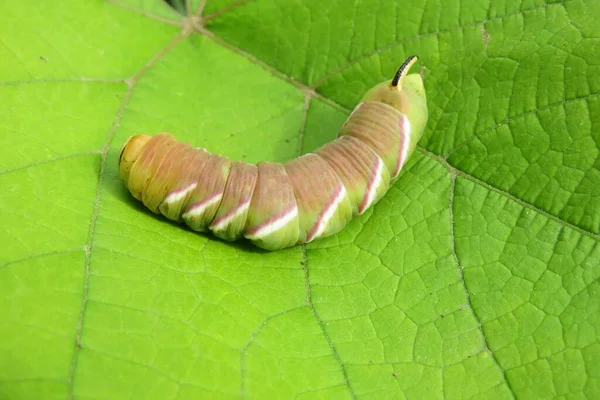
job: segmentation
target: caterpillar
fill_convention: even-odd
[[[428,116],[425,92],[421,75],[407,73],[419,58],[411,55],[400,67],[392,79],[378,84],[367,92],[343,125],[336,139],[314,151],[283,164],[271,162],[260,162],[255,165],[230,159],[178,141],[172,134],[161,133],[153,136],[142,134],[132,136],[123,145],[119,158],[120,175],[133,197],[140,201],[153,212],[174,221],[183,222],[196,232],[210,231],[219,238],[230,241],[246,238],[259,247],[268,250],[278,250],[335,234],[344,228],[353,216],[360,215],[382,198],[414,150],[423,133]]]

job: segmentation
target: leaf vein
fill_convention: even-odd
[[[84,279],[82,293],[81,307],[75,334],[75,349],[72,356],[69,372],[69,399],[74,399],[74,381],[79,355],[79,351],[82,347],[82,335],[86,310],[88,301],[91,256],[95,230],[100,208],[100,201],[107,165],[107,158],[114,135],[119,125],[124,112],[128,104],[135,86],[140,77],[181,40],[182,35],[176,35],[174,39],[149,60],[132,79],[127,82],[129,86],[127,90],[111,127],[109,130],[105,144],[102,150],[102,159],[99,172],[93,211],[90,221],[89,228],[88,239],[84,249],[85,253],[84,274]]]
[[[485,350],[489,353],[494,363],[500,371],[507,387],[511,394],[513,399],[516,398],[515,390],[512,387],[506,374],[496,357],[494,353],[490,348],[479,316],[476,312],[471,301],[471,297],[465,279],[462,266],[456,250],[455,225],[454,210],[454,206],[456,182],[457,174],[451,174],[451,181],[449,195],[449,213],[450,235],[452,253],[460,278],[463,288],[464,295],[466,299],[481,336]]]

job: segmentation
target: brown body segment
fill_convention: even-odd
[[[202,171],[198,179],[197,186],[191,194],[188,204],[182,216],[187,225],[197,231],[206,231],[211,223],[221,203],[231,168],[232,163],[230,159],[216,154],[210,154]]]
[[[225,240],[233,241],[241,237],[245,227],[249,209],[258,176],[258,168],[254,165],[239,161],[234,161],[232,166],[227,184],[218,210],[210,227],[211,231],[217,236]]]
[[[176,143],[166,152],[161,163],[157,168],[155,173],[149,181],[144,190],[142,198],[144,204],[152,211],[156,213],[160,213],[159,207],[178,181],[183,163],[189,160],[193,155],[194,149],[191,145],[183,143]]]
[[[342,128],[338,136],[348,135],[356,138],[368,145],[379,155],[384,162],[389,172],[393,175],[396,170],[397,162],[401,144],[400,125],[403,115],[392,107],[383,103],[367,101],[360,104],[351,115]]]
[[[274,250],[291,246],[298,242],[298,210],[292,185],[284,167],[280,163],[260,162],[257,164],[258,170],[258,178],[250,206],[248,221],[243,235],[261,248]]]
[[[352,209],[344,185],[335,172],[325,160],[316,154],[306,154],[288,163],[285,167],[293,187],[299,211],[299,243],[309,242],[318,237],[325,236],[336,233],[342,229],[352,217]]]
[[[158,208],[164,216],[173,221],[182,221],[182,215],[186,208],[192,193],[198,184],[198,180],[211,154],[205,150],[196,148],[182,156],[182,160],[177,178],[169,186],[169,192]]]
[[[354,215],[360,215],[372,204],[378,200],[385,192],[389,184],[390,178],[389,171],[377,153],[364,143],[352,136],[342,136],[342,137],[321,147],[317,152],[332,168],[343,183],[347,191]]]
[[[153,137],[146,143],[134,164],[129,172],[128,187],[133,196],[138,200],[142,200],[144,190],[147,186],[149,181],[162,161],[166,152],[168,151],[170,147],[177,143],[176,139],[172,135],[164,134],[160,134]]]

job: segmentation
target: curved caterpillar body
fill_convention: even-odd
[[[425,93],[421,76],[407,72],[417,59],[413,55],[405,61],[392,80],[380,83],[369,91],[348,118],[335,140],[310,153],[299,157],[285,164],[264,162],[253,165],[223,157],[178,141],[169,134],[132,136],[123,146],[119,160],[120,174],[134,197],[142,202],[151,210],[175,221],[184,222],[195,231],[211,231],[220,238],[231,241],[245,237],[261,248],[272,250],[280,249],[334,234],[342,230],[354,215],[359,215],[373,205],[386,193],[391,181],[396,178],[422,136],[428,115]]]

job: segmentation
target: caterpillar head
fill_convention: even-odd
[[[119,158],[120,177],[126,182],[128,182],[130,172],[133,165],[140,155],[144,147],[153,136],[148,135],[136,135],[129,138],[122,147]]]
[[[425,91],[422,78],[420,74],[408,74],[409,70],[418,60],[418,56],[410,56],[400,67],[392,79],[378,84],[366,93],[361,101],[375,101],[387,104],[406,115],[414,128],[419,128],[415,131],[422,133],[428,117],[428,114]]]

